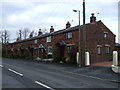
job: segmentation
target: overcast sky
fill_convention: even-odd
[[[29,28],[31,31],[34,30],[34,32],[38,32],[39,28],[44,29],[46,28],[48,31],[51,25],[54,26],[55,30],[55,31],[60,30],[65,28],[65,25],[68,20],[71,24],[71,26],[75,26],[78,25],[78,13],[73,12],[73,9],[76,9],[81,11],[81,25],[83,24],[82,19],[83,5],[82,7],[83,0],[1,0],[0,3],[0,11],[3,11],[1,12],[0,13],[1,17],[0,18],[0,22],[1,30],[3,30],[5,29],[9,31],[11,35],[10,34],[10,39],[11,41],[16,40],[14,39],[18,37],[17,36],[16,32],[20,29]],[[120,0],[86,0],[86,23],[89,23],[90,20],[89,19],[91,15],[91,13],[95,13],[96,18],[97,16],[97,21],[100,20],[117,36],[117,40],[116,40],[118,43],[118,1]],[[100,14],[97,14],[98,13]]]

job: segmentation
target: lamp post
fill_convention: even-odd
[[[78,63],[80,68],[81,66],[80,55],[81,55],[80,52],[80,10],[73,10],[73,12],[78,12],[79,20],[79,36],[78,34],[79,38],[78,41],[79,39],[79,45],[78,47],[79,49],[78,48],[79,52]]]

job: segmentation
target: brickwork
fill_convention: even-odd
[[[86,33],[86,52],[87,50],[90,54],[90,58],[91,62],[89,63],[93,64],[99,62],[109,61],[112,60],[112,53],[114,49],[115,51],[115,35],[100,21],[97,22],[92,24],[93,23],[86,24],[83,26],[81,26],[81,33],[84,29]],[[62,54],[62,57],[66,57],[68,56],[67,52],[68,50],[68,46],[71,45],[76,45],[74,46],[78,47],[79,28],[77,27],[73,27],[71,28],[70,28],[55,32],[53,32],[47,35],[38,37],[31,39],[33,38],[24,41],[24,40],[20,42],[15,42],[8,45],[8,49],[14,48],[15,49],[21,47],[25,49],[28,49],[28,46],[32,45],[33,47],[34,45],[33,57],[37,58],[37,57],[41,58],[41,55],[45,54],[47,52],[47,48],[42,50],[42,48],[39,48],[40,44],[43,44],[47,46],[47,47],[50,46],[55,47],[56,45],[59,41],[59,40],[63,40],[65,42],[66,46],[61,46],[60,49],[62,50],[60,50]],[[72,34],[72,38],[67,38],[66,36],[68,32],[71,32]],[[106,51],[105,47],[108,46],[110,47],[110,53],[106,53]],[[46,42],[46,38],[49,36],[51,36],[51,42]],[[98,47],[101,47],[101,54],[98,55]],[[80,35],[80,39],[82,40],[82,32]],[[104,35],[106,32],[107,36],[105,38]],[[35,43],[35,40],[37,40],[37,43]],[[58,32],[60,33],[57,33]],[[81,41],[80,42],[81,44]]]

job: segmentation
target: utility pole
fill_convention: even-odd
[[[83,0],[83,26],[85,23],[85,0]]]
[[[81,40],[79,41],[81,41],[80,45],[81,51],[81,66],[84,66],[85,64],[85,59],[86,45],[86,35],[85,22],[85,0],[83,0],[83,27],[81,31]]]

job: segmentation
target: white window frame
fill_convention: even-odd
[[[72,32],[68,32],[67,34],[66,32],[66,38],[71,39],[73,36]]]
[[[34,40],[34,44],[37,44],[37,40]]]
[[[67,47],[67,53],[69,54],[72,49],[74,45],[75,44],[68,44]]]
[[[52,40],[51,41],[51,36],[49,36],[46,38],[46,42],[51,42]]]
[[[104,38],[107,38],[108,36],[108,32],[104,32]]]
[[[71,48],[71,46],[67,46],[67,52],[69,55]]]
[[[97,51],[98,55],[102,54],[102,47],[97,47]]]
[[[52,46],[48,46],[48,54],[50,55],[54,54],[52,52]]]

